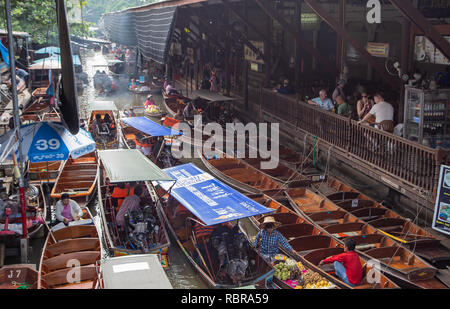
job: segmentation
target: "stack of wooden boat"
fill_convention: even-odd
[[[326,235],[332,238],[342,245],[345,238],[351,238],[355,240],[357,245],[357,252],[369,259],[373,259],[381,264],[381,270],[398,283],[402,284],[409,287],[420,288],[446,288],[441,282],[434,278],[437,269],[406,248],[385,235],[369,224],[362,221],[352,214],[338,206],[328,199],[320,196],[305,188],[299,188],[286,191],[287,197],[295,211],[306,218]]]
[[[227,155],[216,151],[217,155],[208,159],[204,154],[199,152],[202,161],[211,173],[212,173],[218,178],[241,192],[248,194],[255,194],[267,191],[281,191],[285,188],[272,178],[239,159]]]
[[[250,195],[249,197],[266,207],[274,209],[275,212],[268,215],[252,217],[251,221],[257,230],[266,216],[274,217],[274,219],[282,225],[276,229],[289,241],[289,243],[297,253],[294,257],[291,253],[286,252],[287,255],[291,255],[294,259],[298,260],[309,269],[320,274],[338,287],[359,289],[372,288],[382,289],[399,288],[396,284],[381,273],[378,282],[371,282],[368,276],[368,274],[371,269],[367,263],[369,259],[363,255],[359,254],[362,267],[363,267],[363,280],[361,284],[355,287],[348,285],[337,277],[333,275],[335,269],[329,268],[326,264],[323,268],[318,266],[320,261],[332,255],[340,254],[344,252],[343,245],[325,233],[322,229],[308,221],[279,202],[267,196],[267,195]],[[287,284],[279,280],[275,279],[276,283],[282,287],[289,288]]]
[[[380,231],[408,248],[418,255],[432,263],[436,263],[450,260],[450,251],[441,244],[440,240],[424,229],[398,214],[392,210],[373,200],[367,196],[334,178],[329,178],[325,184],[327,188],[322,189],[327,196],[327,198],[346,211],[357,217]]]

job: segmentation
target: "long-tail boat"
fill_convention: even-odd
[[[359,286],[352,287],[333,275],[334,269],[330,268],[326,265],[322,267],[318,266],[319,262],[323,259],[343,252],[343,246],[331,237],[305,219],[301,216],[279,202],[266,195],[261,194],[248,196],[255,201],[269,208],[274,209],[275,213],[267,215],[272,217],[282,225],[277,229],[288,241],[297,253],[293,258],[301,261],[309,269],[320,274],[340,288],[357,289],[384,289],[399,288],[396,284],[380,273],[380,280],[371,283],[368,279],[368,274],[371,269],[367,263],[368,259],[360,255],[360,260],[363,270],[363,280]],[[260,215],[250,218],[253,225],[258,230],[266,215]],[[281,287],[290,287],[279,280],[274,279]]]
[[[114,149],[118,148],[119,144],[119,133],[118,110],[113,101],[95,101],[89,106],[90,110],[90,115],[88,119],[88,130],[96,142],[97,149]],[[94,125],[94,121],[98,115],[100,115],[101,121],[105,121],[104,120],[107,114],[111,121],[109,124],[105,123],[100,123],[95,129]]]
[[[231,186],[244,193],[249,194],[257,194],[269,190],[277,190],[281,191],[285,188],[266,174],[265,174],[239,159],[227,155],[216,150],[216,155],[208,158],[198,148],[198,154],[206,167],[212,173],[218,178]]]
[[[331,201],[314,193],[308,189],[304,188],[300,188],[290,190],[285,192],[294,210],[306,218],[329,236],[343,245],[343,240],[349,237],[353,238],[357,245],[356,251],[361,254],[370,259],[376,259],[382,266],[382,270],[395,281],[399,283],[417,288],[446,288],[441,282],[434,278],[437,269],[416,255],[405,247],[401,246],[397,242],[379,232],[375,228],[339,207]]]
[[[187,103],[191,101],[192,100],[188,98],[181,95],[169,95],[165,94],[165,92],[163,89],[163,99],[164,105],[170,117],[175,117],[179,109],[183,110],[186,106]]]
[[[38,289],[90,289],[94,288],[97,280],[96,266],[94,265],[101,259],[101,246],[100,241],[96,227],[92,222],[92,218],[87,208],[84,217],[83,225],[71,225],[48,234],[42,252],[39,270]]]
[[[450,260],[450,251],[441,244],[440,240],[427,231],[411,221],[403,217],[392,210],[345,184],[334,178],[329,178],[325,184],[335,192],[326,196],[337,205],[367,223],[376,228],[381,232],[402,244],[412,250],[418,255],[432,263]]]
[[[38,272],[35,268],[35,265],[29,264],[18,264],[14,265],[7,265],[0,268],[0,289],[36,289],[38,280]]]
[[[260,256],[256,249],[251,246],[247,238],[238,232],[229,234],[233,239],[234,248],[231,252],[229,247],[223,244],[225,235],[218,232],[218,237],[213,236],[215,228],[234,220],[257,214],[270,212],[270,210],[254,202],[245,196],[218,181],[192,164],[186,164],[163,170],[178,180],[172,189],[171,184],[161,183],[158,187],[158,194],[163,195],[168,199],[164,207],[163,216],[171,234],[182,251],[193,267],[208,286],[212,288],[223,288],[227,289],[253,285],[264,286],[265,282],[273,277],[274,270],[269,263]],[[193,232],[193,222],[202,226],[208,226],[213,230],[211,234],[197,235]],[[246,259],[247,263],[240,274],[233,272],[231,265],[241,262]],[[185,211],[181,212],[174,216],[174,210],[181,206],[185,206]],[[227,248],[217,252],[213,243]],[[212,257],[213,252],[217,253],[216,258]],[[186,186],[190,187],[190,190],[186,190]],[[225,194],[216,194],[221,192]]]
[[[59,175],[51,192],[51,197],[54,199],[60,199],[62,193],[68,193],[71,199],[75,200],[79,205],[82,208],[86,207],[94,195],[97,179],[97,168],[98,162],[94,152],[75,159],[70,158],[64,162],[64,165]]]
[[[107,250],[114,256],[132,254],[139,254],[158,253],[162,250],[166,250],[171,244],[162,217],[161,203],[150,181],[174,181],[138,150],[134,149],[119,149],[117,150],[98,151],[101,163],[99,167],[98,198],[102,221],[102,230]],[[144,190],[140,203],[143,210],[143,218],[137,220],[138,216],[134,217],[134,227],[129,226],[123,227],[118,226],[116,219],[118,204],[118,199],[111,196],[118,182],[140,185]]]

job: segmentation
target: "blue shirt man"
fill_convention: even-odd
[[[320,107],[325,110],[330,111],[334,108],[334,106],[331,100],[332,99],[327,98],[327,95],[326,90],[322,89],[319,93],[319,97],[313,99],[308,101],[309,104],[315,105]]]
[[[288,251],[296,254],[292,247],[288,242],[286,238],[279,232],[275,230],[281,223],[275,221],[273,217],[269,216],[265,217],[264,221],[261,225],[261,230],[256,236],[253,245],[254,247],[259,248],[259,251],[262,257],[268,260],[273,260],[275,255],[278,254],[279,250],[278,246],[282,247]]]

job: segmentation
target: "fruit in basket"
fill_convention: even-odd
[[[305,270],[305,269],[302,263],[300,261],[298,262],[297,263],[297,268],[301,271]]]

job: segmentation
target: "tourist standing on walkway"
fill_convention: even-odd
[[[338,103],[337,102],[336,98],[339,96],[343,96],[342,97],[345,101],[346,97],[345,94],[343,90],[343,89],[345,85],[345,80],[341,79],[338,83],[335,89],[332,94],[332,99],[334,103]]]
[[[211,71],[210,86],[211,84],[210,89],[211,92],[215,92],[219,91],[217,89],[217,82],[216,73],[213,71]]]

